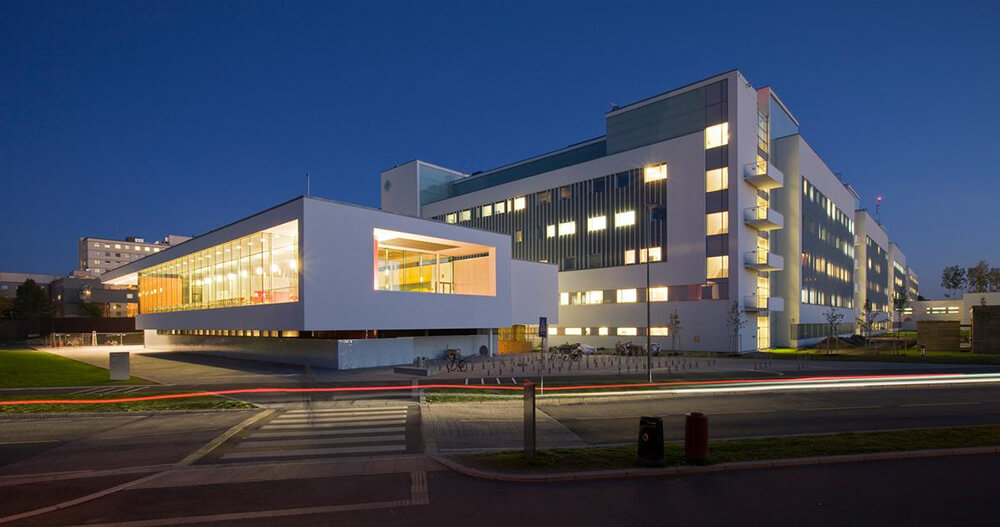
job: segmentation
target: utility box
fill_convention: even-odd
[[[128,380],[130,377],[130,352],[109,352],[110,376],[110,380]]]

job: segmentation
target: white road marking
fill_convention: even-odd
[[[256,441],[256,440],[244,441],[234,448],[239,449],[266,448],[276,447],[280,448],[285,447],[293,447],[360,443],[375,443],[379,442],[394,443],[400,443],[405,442],[405,435],[378,435],[380,436],[348,437],[342,437],[315,439],[294,439],[276,440]]]
[[[406,429],[402,427],[393,426],[391,427],[367,428],[357,428],[326,430],[306,431],[276,432],[257,432],[250,435],[252,439],[261,438],[301,437],[312,436],[325,436],[376,433],[395,433],[402,432]]]
[[[309,424],[265,425],[260,430],[283,430],[302,429],[341,428],[348,428],[352,426],[398,425],[405,425],[405,420],[398,420],[372,421],[368,421],[354,424],[350,423],[333,423]]]
[[[394,414],[379,416],[334,417],[297,418],[279,418],[272,421],[268,424],[297,424],[320,423],[357,422],[395,419],[406,420],[405,412],[400,414]]]
[[[866,409],[870,409],[883,408],[883,406],[847,406],[843,407],[833,407],[811,408],[802,408],[796,410],[798,411],[826,411],[845,410]]]
[[[946,403],[928,403],[914,404],[900,405],[900,407],[914,407],[937,406],[941,406],[964,405],[976,405],[982,403],[976,402],[960,402],[950,403],[944,402]]]
[[[410,408],[406,406],[398,407],[359,408],[356,407],[348,408],[331,408],[301,409],[285,411],[285,415],[296,414],[342,413],[346,414],[363,413],[372,413],[398,411],[405,411]]]
[[[221,459],[247,459],[260,458],[314,456],[336,454],[366,453],[379,452],[390,452],[405,451],[406,445],[378,445],[376,446],[340,447],[328,448],[273,451],[241,452],[230,453],[223,455]]]

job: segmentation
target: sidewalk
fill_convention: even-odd
[[[523,447],[523,406],[518,404],[423,403],[421,407],[421,417],[424,421],[425,440],[426,445],[435,444],[438,452],[484,451],[483,445],[490,445],[489,450],[504,450],[519,449]],[[540,409],[536,409],[536,433],[538,448],[547,448],[588,445],[574,433]]]

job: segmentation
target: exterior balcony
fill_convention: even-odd
[[[779,271],[783,269],[783,257],[777,254],[755,251],[745,252],[744,262],[747,268],[753,269],[759,271]]]
[[[768,311],[783,311],[784,306],[782,297],[763,297],[755,295],[751,295],[744,297],[744,310],[749,312]]]
[[[783,216],[770,207],[758,207],[745,208],[744,215],[745,223],[749,226],[761,231],[769,231],[783,228]]]
[[[744,165],[744,180],[755,187],[762,190],[769,190],[783,186],[784,175],[769,162],[756,162]]]

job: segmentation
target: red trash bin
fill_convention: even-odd
[[[708,457],[708,417],[702,413],[698,412],[691,412],[686,415],[685,424],[685,458],[689,464],[700,464],[705,463]]]

